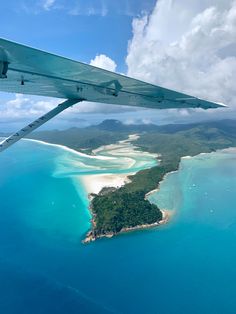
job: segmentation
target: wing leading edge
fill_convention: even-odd
[[[36,95],[53,97],[67,99],[80,99],[95,102],[121,105],[143,107],[158,109],[181,108],[201,108],[205,109],[222,107],[224,105],[204,100],[171,90],[140,81],[138,80],[82,63],[39,50],[0,38],[0,91]]]

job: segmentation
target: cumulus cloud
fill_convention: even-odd
[[[9,124],[21,121],[31,121],[35,119],[49,111],[59,103],[64,101],[61,100],[50,98],[24,95],[20,94],[15,94],[13,98],[6,101],[2,101],[0,108],[0,122]],[[78,114],[95,113],[102,113],[106,114],[115,113],[119,113],[121,109],[120,106],[111,106],[104,104],[92,103],[88,102],[84,102],[69,108],[58,116],[58,120],[66,120],[71,121],[75,119]],[[116,67],[116,63],[110,58],[102,54],[96,56],[91,62],[92,65],[100,67],[108,70],[115,71]],[[122,110],[127,111],[134,110],[133,108],[125,107]]]
[[[101,55],[98,55],[93,59],[90,61],[90,65],[105,69],[105,70],[114,71],[112,72],[116,71],[116,67],[117,67],[116,63],[109,57],[103,54],[99,54]]]
[[[54,107],[58,101],[54,99],[45,99],[43,100],[38,97],[33,97],[20,94],[16,94],[14,99],[9,100],[4,103],[0,105],[0,122],[2,123],[7,122],[5,123],[13,122],[21,120],[30,119],[32,120],[36,118],[45,113]]]
[[[124,112],[131,111],[136,111],[137,109],[138,108],[122,106],[105,104],[99,103],[83,102],[76,108],[76,112],[79,113],[101,113],[108,114]],[[115,72],[117,67],[117,66],[116,62],[109,57],[103,54],[99,54],[101,55],[96,55],[96,57],[90,61],[90,65],[94,66],[110,71]]]
[[[236,91],[235,87],[236,67],[236,1],[226,0],[201,0],[203,1],[193,0],[174,1],[168,0],[158,0],[154,9],[150,16],[144,16],[133,19],[133,37],[129,43],[128,54],[126,60],[128,67],[128,75],[151,82],[169,88],[192,94],[196,96],[214,101],[226,103],[236,110]],[[185,110],[184,115],[188,114]]]
[[[38,118],[55,107],[65,100],[58,100],[58,99],[34,96],[29,96],[20,94],[16,94],[15,97],[9,100],[1,102],[0,107],[0,122],[1,126],[0,131],[11,129],[20,128]],[[46,125],[53,127],[56,125],[65,127],[74,124],[76,121],[79,122],[83,121],[83,117],[92,121],[93,121],[91,114],[101,116],[98,120],[103,120],[105,116],[111,116],[126,112],[127,113],[137,111],[137,108],[122,106],[113,106],[106,104],[88,102],[84,101],[73,106],[62,112],[49,123]]]
[[[92,113],[99,114],[118,114],[124,111],[123,119],[130,123],[140,121],[148,123],[151,116],[151,121],[160,123],[164,121],[168,123],[173,122],[183,122],[201,119],[228,117],[234,117],[231,113],[236,111],[236,90],[235,86],[236,70],[236,0],[158,0],[152,12],[148,15],[144,15],[133,20],[133,34],[128,46],[128,52],[126,60],[128,68],[128,75],[166,87],[211,100],[228,104],[231,110],[214,110],[206,111],[189,109],[160,111],[142,110],[141,115],[137,108],[124,107],[85,102],[70,108],[58,116],[57,120],[72,121],[81,116]],[[0,107],[0,122],[18,121],[25,120],[31,121],[58,104],[58,100],[46,98],[18,95],[13,99],[2,103]],[[98,54],[89,64],[112,71],[116,71],[117,66],[115,61],[105,54]],[[46,0],[42,2],[46,11],[55,6],[55,0]]]

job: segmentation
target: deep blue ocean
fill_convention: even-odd
[[[69,176],[58,175],[58,165],[65,158],[68,171],[70,157],[73,173],[75,166],[72,154],[61,149],[32,142],[23,141],[0,155],[0,314],[31,314],[110,313],[181,314],[218,313],[223,314],[236,313],[236,150],[217,152],[182,160],[180,170],[167,176],[161,185],[160,191],[151,195],[150,200],[157,203],[160,207],[172,210],[174,214],[169,223],[156,229],[130,233],[109,239],[102,239],[87,245],[80,244],[90,225],[87,196],[82,185]]]

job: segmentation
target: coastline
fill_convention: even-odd
[[[125,140],[119,141],[115,144],[113,144],[102,146],[92,151],[93,155],[88,155],[62,145],[49,143],[40,140],[26,139],[27,140],[37,142],[41,144],[57,147],[66,151],[85,157],[103,160],[108,160],[126,156],[127,162],[129,159],[129,166],[126,173],[116,173],[94,174],[81,176],[80,178],[88,196],[91,205],[93,194],[98,194],[105,188],[111,188],[116,189],[132,181],[129,176],[133,175],[138,172],[128,172],[128,169],[132,167],[133,163],[135,163],[135,154],[139,148],[129,142],[135,141],[140,136],[137,134],[132,134]],[[87,233],[85,239],[81,242],[87,243],[103,237],[110,238],[116,235],[129,232],[154,228],[167,223],[175,212],[165,209],[160,209],[163,216],[161,220],[150,224],[136,225],[138,226],[123,228],[117,233],[109,233],[98,235],[94,235],[95,217],[90,204],[89,209],[91,216],[91,228]],[[180,165],[182,159],[189,159],[195,156],[182,156],[177,169],[164,174],[163,178],[159,181],[157,187],[145,194],[145,200],[150,195],[160,190],[161,183],[165,180],[168,175],[179,171]],[[221,149],[208,153],[201,153],[197,155],[204,155],[214,153],[218,151],[228,152],[236,150],[235,146],[227,148]],[[159,154],[150,154],[146,152],[142,152],[145,154],[152,155],[160,160],[162,156]]]
[[[129,232],[138,231],[155,228],[159,227],[168,223],[171,218],[174,214],[174,211],[172,210],[162,208],[160,210],[162,214],[162,219],[156,222],[149,224],[138,225],[133,227],[128,227],[121,229],[118,233],[114,233],[112,232],[104,234],[96,235],[94,233],[94,227],[96,226],[95,219],[95,215],[92,209],[92,207],[90,204],[89,209],[92,218],[90,219],[92,228],[87,232],[85,237],[82,241],[82,243],[87,244],[101,238],[111,238],[120,234],[128,233]],[[160,186],[161,184],[166,178],[169,174],[175,173],[179,171],[179,167],[178,165],[178,169],[174,171],[169,172],[164,175],[162,180],[158,183],[157,188],[154,189],[149,192],[145,194],[145,200],[150,195],[160,190]],[[132,181],[127,177],[129,176],[123,176],[126,177],[127,181],[124,180],[122,185],[119,186],[121,186]],[[88,195],[91,203],[93,197],[92,193]],[[103,186],[103,188],[108,188],[111,186]]]
[[[159,221],[149,224],[138,225],[133,227],[129,227],[121,229],[118,233],[112,233],[112,232],[104,234],[98,235],[94,235],[93,230],[94,230],[95,222],[95,217],[92,209],[90,205],[89,209],[92,217],[91,219],[92,229],[88,231],[85,238],[82,242],[83,244],[89,243],[101,238],[110,238],[117,235],[134,231],[136,231],[154,228],[168,223],[171,218],[174,214],[174,212],[175,211],[163,208],[159,210],[162,212],[162,219]],[[150,191],[145,195],[145,199],[149,201],[148,196],[159,191],[161,186],[161,183],[166,179],[168,175],[175,173],[179,171],[182,158],[185,159],[189,159],[193,157],[194,156],[187,156],[189,155],[181,157],[180,161],[178,165],[178,169],[165,173],[161,181],[159,181],[156,188]],[[198,155],[202,154],[206,154],[204,153],[201,153]],[[159,158],[162,155],[158,155]]]
[[[57,144],[55,144],[47,142],[40,140],[31,139],[27,138],[25,138],[21,140],[28,141],[39,143],[43,145],[56,147],[64,150],[65,151],[75,154],[81,157],[91,158],[92,159],[105,160],[109,160],[113,159],[112,157],[102,156],[97,156],[86,154],[76,150],[63,145]]]
[[[151,155],[159,160],[161,159],[161,154],[151,154],[147,152],[139,151],[139,147],[137,147],[133,144],[131,142],[139,138],[139,134],[132,134],[125,140],[119,141],[115,144],[113,144],[102,146],[92,151],[93,155],[88,155],[62,145],[49,143],[43,141],[30,139],[25,139],[27,140],[50,146],[56,147],[77,155],[94,159],[107,160],[111,160],[120,157],[126,158],[128,167],[127,168],[127,173],[112,173],[98,174],[84,175],[80,176],[80,180],[85,188],[90,204],[93,198],[93,194],[98,194],[105,188],[112,188],[117,189],[132,181],[129,176],[136,174],[137,171],[129,172],[129,168],[131,168],[135,162],[135,156],[139,153],[150,156]],[[108,233],[94,236],[94,232],[95,220],[94,213],[90,205],[88,209],[91,215],[91,228],[87,233],[84,240],[81,241],[84,243],[88,243],[97,239],[104,237],[110,238],[116,235],[134,231],[143,230],[158,227],[167,223],[173,214],[173,212],[166,209],[160,209],[163,216],[161,220],[150,224],[136,225],[138,226],[123,228],[117,233]],[[160,185],[166,178],[170,174],[179,170],[179,166],[178,169],[174,171],[167,172],[158,184],[156,188],[152,190],[145,195],[145,200],[151,194],[159,191]],[[181,158],[191,158],[191,156],[185,156]]]
[[[158,184],[156,188],[152,190],[147,193],[146,192],[145,199],[147,199],[147,197],[154,193],[159,192],[160,188],[160,186],[162,183],[167,177],[169,175],[173,173],[175,173],[179,171],[179,167],[178,165],[178,169],[173,171],[168,172],[164,175],[162,179]]]
[[[173,213],[174,212],[166,209],[161,209],[162,215],[162,219],[159,221],[149,224],[138,225],[133,227],[127,227],[122,229],[117,233],[109,232],[111,233],[102,234],[98,235],[94,235],[93,230],[93,228],[87,232],[86,236],[84,240],[82,240],[82,243],[87,244],[91,242],[93,242],[98,239],[105,238],[111,238],[115,236],[127,233],[136,231],[140,231],[149,229],[153,229],[161,226],[167,224]],[[93,218],[92,218],[91,222],[93,227],[95,226],[95,222]],[[93,215],[92,209],[90,209],[91,214]]]
[[[87,233],[82,243],[88,243],[95,240],[99,238],[105,237],[110,238],[117,234],[156,227],[161,225],[166,224],[169,219],[170,215],[168,210],[163,209],[161,210],[163,218],[161,220],[151,224],[140,225],[132,227],[123,228],[120,232],[116,234],[112,233],[108,233],[94,236],[95,219],[95,215],[92,208],[91,203],[93,198],[93,194],[97,194],[102,193],[102,190],[112,188],[117,189],[123,186],[131,181],[130,176],[135,175],[139,170],[130,172],[128,170],[130,168],[135,164],[135,155],[140,154],[155,157],[158,161],[161,156],[160,154],[153,154],[146,152],[140,151],[138,147],[130,143],[140,138],[138,134],[132,134],[125,140],[119,141],[115,144],[113,144],[102,146],[92,151],[93,154],[102,154],[98,156],[102,156],[107,155],[117,157],[125,157],[131,161],[128,168],[127,167],[127,173],[121,174],[117,173],[99,174],[82,176],[80,179],[85,188],[87,192],[90,203],[89,209],[91,216],[91,229]]]
[[[126,161],[125,168],[126,169],[125,173],[113,173],[115,172],[100,174],[95,174],[80,176],[80,179],[85,188],[88,195],[95,194],[99,194],[103,188],[118,188],[123,186],[131,181],[129,177],[136,174],[140,170],[132,170],[132,168],[136,162],[137,155],[144,156],[151,156],[154,158],[158,158],[160,154],[152,154],[145,152],[140,151],[138,147],[131,143],[139,138],[139,134],[132,134],[125,140],[119,141],[115,144],[111,144],[103,146],[93,150],[93,158],[100,157],[100,159],[105,158],[110,160],[118,158],[122,158]]]
[[[80,179],[90,199],[92,194],[99,194],[102,190],[104,188],[118,188],[130,182],[129,175],[132,175],[136,173],[129,173],[128,175],[126,174],[99,174],[80,176]]]

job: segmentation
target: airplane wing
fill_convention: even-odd
[[[147,83],[112,72],[42,51],[0,38],[0,91],[34,95],[46,96],[66,99],[64,102],[15,133],[0,143],[0,153],[69,107],[84,100],[92,102],[141,107],[157,109],[182,108],[201,108],[205,109],[222,107],[223,105],[201,99]]]
[[[221,107],[221,104],[203,100],[198,98],[147,83],[115,73],[86,64],[72,60],[39,50],[0,38],[0,91],[45,96],[74,100],[76,99],[85,100],[93,102],[160,109],[179,108],[201,108],[205,109]]]

